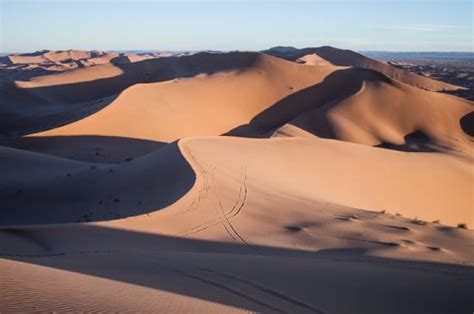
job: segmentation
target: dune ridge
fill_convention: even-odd
[[[421,91],[406,84],[381,77],[374,73],[375,79],[363,80],[358,91],[349,97],[329,103],[299,115],[288,123],[320,137],[336,139],[373,146],[377,146],[412,151],[420,151],[453,150],[469,157],[472,146],[472,135],[465,131],[460,121],[472,113],[472,103],[442,94]],[[275,136],[280,135],[277,129]]]
[[[310,55],[315,55],[335,65],[342,66],[349,66],[365,68],[377,71],[384,74],[389,77],[420,88],[433,91],[453,90],[462,89],[461,87],[435,80],[412,73],[398,69],[388,64],[372,59],[350,50],[339,49],[329,46],[324,46],[320,47],[315,47],[299,49],[291,47],[276,47],[262,51],[264,53],[280,57],[288,60],[306,62],[300,58],[315,58]]]

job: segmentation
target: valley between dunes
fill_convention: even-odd
[[[200,53],[176,57],[118,56],[100,52],[68,51],[9,56],[0,61],[0,203],[0,311],[204,312],[367,313],[464,313],[474,309],[474,233],[473,102],[440,92],[459,88],[400,70],[354,52],[328,47],[293,49],[279,47],[260,52]]]

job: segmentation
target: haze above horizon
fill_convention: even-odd
[[[379,1],[373,0],[355,1],[234,1],[118,1],[104,0],[100,1],[48,0],[0,0],[0,52],[30,52],[44,49],[57,50],[73,49],[126,50],[260,50],[279,45],[301,47],[326,45],[355,50],[408,51],[473,51],[473,5],[471,0],[405,1]]]

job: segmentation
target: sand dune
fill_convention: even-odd
[[[389,77],[417,87],[433,91],[448,90],[453,90],[460,89],[461,87],[424,77],[395,68],[388,64],[375,60],[369,58],[350,50],[344,50],[335,48],[328,46],[319,47],[298,49],[291,47],[276,47],[263,51],[264,53],[295,61],[301,60],[301,58],[316,58],[310,55],[315,55],[335,65],[342,66],[349,66],[365,68],[375,70],[388,76]]]
[[[26,54],[11,55],[4,57],[12,63],[17,64],[29,64],[33,63],[56,62],[60,62],[68,60],[77,60],[94,58],[105,55],[106,53],[99,51],[91,51],[69,50],[64,51],[41,51],[34,53]]]
[[[20,81],[5,83],[1,91],[2,109],[9,114],[8,119],[2,120],[2,132],[7,134],[16,133],[30,133],[35,130],[52,128],[51,123],[63,124],[71,120],[59,121],[57,115],[68,111],[72,104],[82,108],[90,106],[86,101],[104,107],[108,102],[104,98],[117,96],[130,86],[140,83],[147,83],[167,81],[188,77],[192,77],[201,74],[205,75],[227,71],[243,71],[259,60],[259,55],[254,53],[212,55],[203,53],[187,57],[179,58],[168,58],[149,60],[134,63],[118,64],[107,64],[79,69],[58,74],[35,78],[28,81]],[[35,118],[28,121],[29,130],[25,129],[25,119],[29,119],[32,114]],[[52,119],[48,119],[52,115],[56,115]]]
[[[0,58],[0,82],[6,80],[22,81],[31,79],[36,77],[65,72],[79,68],[90,67],[102,64],[119,64],[136,62],[156,57],[153,55],[142,55],[110,53],[96,50],[94,51],[69,50],[63,51],[49,51],[45,50],[32,53],[8,55]]]
[[[2,211],[2,225],[59,223],[75,222],[118,218],[130,215],[132,208],[135,215],[147,212],[151,208],[161,208],[176,201],[193,185],[194,174],[177,150],[176,145],[170,144],[161,150],[143,157],[138,164],[127,159],[120,164],[98,164],[62,159],[51,156],[2,147],[2,187],[2,201],[5,207]],[[161,191],[157,198],[153,191],[157,190]],[[97,206],[101,209],[92,209]],[[175,184],[169,183],[176,180]]]
[[[207,135],[219,135],[247,123],[260,112],[268,108],[281,99],[295,92],[321,82],[337,68],[332,66],[318,68],[298,65],[279,59],[253,53],[247,53],[235,62],[228,62],[235,58],[231,55],[205,55],[205,60],[215,60],[223,63],[203,71],[214,74],[199,76],[187,79],[176,79],[163,82],[135,85],[126,89],[103,110],[87,118],[66,126],[37,134],[34,136],[67,135],[95,135],[122,136],[169,142],[186,136]],[[322,91],[322,97],[335,97],[335,95],[326,95]],[[220,116],[209,124],[208,120],[216,116]],[[137,123],[130,123],[131,119]],[[192,62],[201,62],[199,59]]]
[[[305,112],[288,123],[294,125],[320,137],[342,140],[373,146],[379,145],[385,147],[413,151],[437,150],[450,148],[469,156],[472,151],[472,134],[463,129],[460,121],[471,113],[473,109],[472,105],[469,101],[437,93],[423,91],[400,82],[394,81],[374,72],[368,72],[361,81],[359,90],[351,96],[343,99],[328,103],[311,111]],[[277,131],[276,136],[284,134]]]
[[[474,288],[474,232],[474,196],[472,102],[428,90],[453,88],[444,84],[381,66],[376,60],[360,59],[356,53],[323,47],[298,50],[280,48],[266,51],[279,57],[254,52],[202,53],[187,56],[145,60],[127,56],[19,81],[6,74],[0,84],[0,204],[0,311],[208,312],[369,313],[464,313],[474,308],[470,293]],[[95,53],[69,51],[10,57],[18,63],[25,62],[24,72],[44,58],[56,63],[71,59],[75,62],[92,62]]]
[[[310,199],[321,200],[357,208],[384,210],[429,221],[439,219],[445,223],[452,225],[463,222],[470,225],[474,224],[473,206],[471,162],[447,155],[407,154],[334,141],[297,138],[265,140],[255,140],[210,138],[209,140],[189,140],[193,148],[188,152],[188,144],[178,152],[174,143],[143,156],[112,165],[81,162],[3,147],[2,152],[3,177],[1,183],[4,188],[2,225],[74,222],[94,214],[94,220],[111,219],[126,215],[133,215],[132,208],[139,211],[153,211],[161,208],[168,203],[173,203],[192,187],[195,174],[187,164],[193,162],[189,156],[204,156],[210,159],[200,163],[211,165],[222,165],[221,159],[228,162],[227,171],[232,164],[238,165],[247,159],[259,171],[252,176],[265,180],[259,183],[270,190]],[[158,199],[147,191],[147,185],[151,189],[159,188],[169,199]],[[169,180],[180,181],[179,185],[169,184]],[[404,180],[411,184],[400,185]],[[51,195],[63,195],[53,199]],[[68,211],[59,211],[66,206]],[[74,205],[68,206],[73,199]],[[114,212],[106,212],[112,208]]]
[[[214,74],[154,83],[134,85],[124,90],[109,103],[101,99],[102,103],[92,100],[112,94],[116,90],[106,91],[109,86],[114,89],[132,84],[123,73],[140,73],[137,67],[158,68],[168,64],[153,59],[145,64],[134,64],[133,71],[126,70],[117,77],[112,77],[118,69],[110,65],[104,68],[94,68],[66,73],[67,77],[46,77],[28,85],[20,85],[28,92],[51,101],[92,102],[99,108],[106,103],[106,108],[89,117],[63,127],[36,134],[40,136],[63,135],[93,135],[129,137],[168,142],[189,136],[218,135],[228,132],[233,135],[258,136],[271,132],[288,122],[308,130],[319,136],[345,140],[370,145],[382,145],[417,150],[447,148],[464,151],[470,149],[472,137],[462,130],[459,120],[472,111],[472,103],[458,98],[424,91],[388,78],[374,71],[357,68],[340,68],[326,64],[315,67],[297,65],[263,55],[247,53],[240,64],[232,65],[232,55],[203,55],[192,61],[196,63],[215,59],[223,65],[201,71]],[[96,95],[82,92],[89,86],[79,82],[89,76],[100,77],[105,74],[111,80],[105,80]],[[38,87],[53,84],[55,80],[76,83],[69,86],[55,89],[53,95],[35,91]],[[202,123],[215,115],[221,117],[212,123]]]
[[[89,66],[106,63],[122,62],[127,63],[139,61],[150,58],[151,56],[130,54],[124,55],[120,55],[117,53],[111,53],[97,50],[91,51],[74,50],[56,51],[45,51],[47,50],[34,53],[18,54],[8,55],[0,59],[0,63],[6,65],[28,65],[37,64],[45,66],[46,68],[53,65],[62,65],[66,66],[69,64],[75,63],[79,66]]]

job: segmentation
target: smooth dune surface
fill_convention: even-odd
[[[402,71],[350,51],[328,47],[299,49],[279,47],[262,52],[205,53],[166,57],[119,55],[109,58],[112,53],[77,51],[52,52],[7,56],[8,67],[0,68],[0,258],[0,312],[57,311],[224,313],[251,312],[282,313],[466,313],[474,308],[471,292],[474,288],[474,195],[472,102],[435,91],[457,87]],[[30,68],[51,63],[81,62],[85,65],[33,76]],[[22,64],[15,74],[7,71]]]

